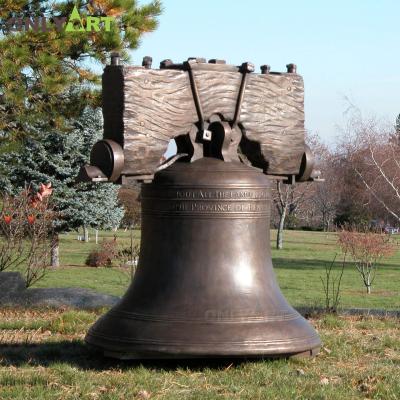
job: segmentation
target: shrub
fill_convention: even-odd
[[[346,262],[346,254],[345,254],[342,261],[341,268],[338,273],[334,273],[333,269],[336,259],[336,254],[333,260],[330,264],[325,264],[325,277],[320,277],[322,283],[325,296],[325,313],[337,313],[340,300],[341,287],[341,283],[344,271],[344,267]]]
[[[130,247],[122,248],[118,251],[117,259],[121,267],[129,267],[131,279],[134,275],[135,274],[138,263],[140,251],[140,241],[132,241]]]
[[[371,287],[376,275],[378,263],[385,257],[392,255],[395,249],[393,245],[390,241],[390,236],[382,233],[376,233],[364,228],[360,231],[358,231],[354,228],[342,229],[339,233],[338,243],[341,248],[343,253],[349,255],[352,259],[362,279],[368,294],[371,292]]]
[[[118,253],[117,242],[116,237],[112,240],[108,240],[104,239],[98,247],[90,252],[86,260],[86,265],[93,267],[112,267],[113,260],[115,259]]]
[[[46,274],[49,263],[50,255],[52,247],[53,225],[55,219],[57,215],[53,208],[50,200],[53,190],[50,183],[46,184],[40,184],[37,192],[32,190],[30,185],[14,196],[6,195],[1,199],[0,220],[0,272],[10,268],[15,269],[22,268],[26,286],[28,287],[42,278]]]

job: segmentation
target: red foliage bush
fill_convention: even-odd
[[[100,244],[98,248],[92,250],[89,254],[86,260],[86,265],[92,267],[112,267],[113,260],[117,256],[118,252],[116,237],[112,240],[103,240],[101,244]]]
[[[382,233],[377,233],[365,230],[360,232],[354,229],[344,229],[339,232],[339,236],[338,243],[343,253],[349,255],[354,262],[356,267],[362,278],[364,284],[367,289],[367,293],[371,293],[371,287],[376,275],[376,271],[378,264],[384,257],[388,257],[394,253],[395,249],[393,245],[390,241],[390,237]]]
[[[0,202],[0,272],[11,268],[16,269],[22,266],[26,285],[28,287],[45,276],[49,263],[50,255],[52,247],[53,224],[56,214],[51,201],[51,197],[53,190],[50,183],[46,184],[40,184],[37,192],[29,185],[19,193],[15,195],[3,195]]]

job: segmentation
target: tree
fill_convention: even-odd
[[[305,183],[290,185],[284,184],[278,179],[276,189],[274,192],[273,200],[279,215],[279,221],[277,233],[276,249],[283,249],[283,233],[287,216],[293,216],[300,205],[307,200],[309,193],[310,185],[309,183]]]
[[[278,215],[279,219],[277,231],[276,249],[283,249],[283,232],[288,219],[292,221],[296,218],[297,215],[304,213],[305,209],[309,210],[312,206],[313,193],[316,185],[309,182],[290,185],[285,184],[278,179],[276,185],[276,190],[273,191],[273,199]],[[312,134],[308,133],[306,136],[306,142],[310,147],[316,159],[316,169],[319,169],[319,158],[322,153],[320,150],[323,146],[317,134]]]
[[[140,38],[144,33],[153,31],[157,25],[157,18],[161,12],[160,2],[155,0],[141,6],[134,0],[69,0],[65,1],[29,0],[0,0],[0,51],[2,55],[0,59],[0,143],[4,147],[15,146],[14,140],[20,140],[27,137],[36,137],[44,132],[55,130],[61,132],[73,129],[70,122],[79,117],[87,105],[95,106],[100,105],[99,76],[92,71],[91,62],[99,62],[105,64],[109,51],[120,51],[124,59],[128,59],[128,50],[137,48]],[[97,30],[90,26],[90,16],[103,17],[113,17],[109,25]],[[68,29],[67,18],[75,16],[78,28]],[[24,28],[29,21],[33,24],[37,22],[40,29]],[[13,31],[20,27],[21,31]]]
[[[375,217],[381,215],[385,216],[385,219],[400,225],[400,155],[398,142],[393,140],[393,127],[387,127],[382,123],[372,118],[366,121],[359,113],[351,116],[344,136],[342,140],[342,150],[348,164],[356,177],[365,190],[365,203],[372,212]]]
[[[400,145],[400,114],[399,114],[396,119],[395,126],[395,135],[396,143]]]
[[[0,50],[2,54],[0,61],[0,151],[1,156],[0,174],[4,175],[2,181],[3,189],[13,191],[30,181],[33,186],[51,181],[55,189],[54,200],[61,216],[56,222],[55,231],[60,232],[84,225],[98,227],[117,226],[122,216],[122,209],[116,206],[117,189],[109,184],[99,186],[85,185],[75,186],[73,182],[78,168],[86,162],[94,137],[98,138],[101,128],[96,122],[101,120],[96,111],[100,103],[99,76],[92,71],[93,62],[105,63],[110,51],[120,51],[123,61],[128,59],[128,50],[137,48],[142,35],[155,29],[162,9],[159,0],[140,5],[134,0],[49,1],[45,0],[0,0]],[[58,263],[58,233],[54,237],[53,265]],[[93,19],[109,21],[93,29]],[[89,122],[88,105],[97,117]],[[71,136],[62,137],[67,131]]]
[[[369,197],[365,190],[365,188],[355,173],[350,163],[346,153],[338,151],[334,155],[332,170],[334,174],[333,181],[334,185],[332,189],[337,199],[334,221],[335,226],[343,226],[347,224],[356,225],[361,225],[366,224],[372,219],[371,209],[367,206]]]
[[[335,189],[336,177],[331,171],[323,174],[325,181],[326,182],[316,185],[313,200],[316,209],[320,213],[321,219],[321,223],[323,231],[328,232],[331,227],[335,217],[337,208],[337,195],[338,191]]]
[[[69,135],[63,135],[58,132],[51,132],[43,136],[41,140],[27,139],[25,147],[21,151],[4,154],[0,163],[5,175],[0,180],[0,187],[3,191],[16,192],[30,183],[35,191],[40,183],[51,183],[54,190],[52,198],[59,216],[55,221],[53,242],[52,265],[58,266],[58,233],[75,229],[81,226],[88,226],[98,228],[112,228],[118,226],[123,216],[123,210],[118,204],[118,187],[110,183],[98,184],[76,184],[75,180],[81,166],[88,162],[90,150],[93,145],[101,136],[102,120],[100,111],[87,108],[76,122],[74,130]]]
[[[317,225],[325,231],[329,231],[333,223],[336,213],[338,205],[342,177],[339,168],[340,162],[332,151],[326,146],[320,144],[318,151],[317,165],[317,169],[321,171],[321,176],[323,177],[324,181],[314,185],[313,192],[311,199],[312,206],[316,219]]]
[[[123,219],[121,224],[124,228],[128,228],[132,229],[136,227],[140,227],[141,223],[141,217],[140,194],[140,188],[139,184],[134,186],[122,186],[119,191],[119,200],[124,207],[125,210]]]
[[[364,229],[358,231],[353,228],[348,229],[343,229],[339,233],[338,243],[345,255],[349,255],[353,260],[367,290],[367,294],[371,294],[371,288],[376,276],[376,271],[378,266],[378,262],[383,258],[392,255],[394,251],[394,247],[390,241],[390,237],[382,233],[377,233]]]

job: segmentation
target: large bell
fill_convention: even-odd
[[[95,323],[86,336],[86,342],[102,350],[105,355],[122,359],[216,357],[266,357],[316,354],[321,344],[320,339],[311,325],[287,303],[279,288],[273,271],[270,249],[269,225],[271,196],[269,179],[257,170],[237,162],[226,162],[213,158],[202,158],[192,163],[177,163],[156,174],[153,183],[142,185],[142,235],[139,265],[130,288],[119,303]]]

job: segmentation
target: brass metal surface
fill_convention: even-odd
[[[108,139],[103,139],[95,143],[91,151],[90,158],[90,164],[99,168],[107,177],[110,182],[114,182],[119,179],[123,168],[124,162],[124,156],[122,147],[116,142],[112,140]]]
[[[270,182],[261,172],[238,162],[225,162],[215,158],[203,157],[192,163],[178,162],[155,174],[153,183],[142,185],[142,227],[141,250],[138,268],[130,287],[120,302],[96,322],[86,336],[86,342],[110,356],[122,359],[167,358],[246,357],[268,357],[316,354],[321,344],[318,334],[308,322],[287,303],[278,286],[271,261],[269,226],[271,199]]]

